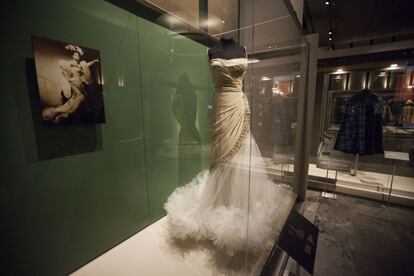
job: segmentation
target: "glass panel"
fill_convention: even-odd
[[[325,78],[318,78],[323,84],[318,85],[319,89],[318,93],[323,94],[321,102],[327,101],[322,107],[324,116],[320,123],[324,127],[324,121],[328,122],[327,127],[322,129],[319,140],[312,143],[318,143],[318,151],[314,153],[316,158],[314,164],[309,164],[310,184],[323,189],[333,191],[336,187],[346,192],[355,189],[351,193],[372,198],[386,202],[390,201],[398,203],[411,205],[410,201],[414,200],[414,170],[409,165],[408,154],[414,143],[414,128],[412,112],[414,104],[412,64],[414,60],[405,60],[402,53],[401,59],[393,62],[362,63],[347,67],[350,76],[349,85],[351,91],[338,90],[342,85],[332,87],[332,80],[336,71],[326,73]],[[364,75],[369,76],[368,83],[369,92],[361,92],[363,86],[355,86],[356,83],[364,84]]]
[[[259,274],[296,199],[292,189],[295,172],[295,148],[297,140],[299,96],[305,92],[307,69],[307,45],[285,5],[283,0],[266,2],[246,0],[242,1],[208,1],[208,6],[202,1],[193,1],[199,3],[199,22],[195,22],[198,15],[182,16],[188,9],[170,1],[146,1],[170,12],[164,16],[171,26],[173,16],[200,29],[190,30],[181,24],[171,28],[184,36],[195,36],[193,31],[213,35],[212,44],[217,44],[221,38],[232,39],[245,48],[248,56],[247,64],[225,65],[229,58],[222,58],[210,61],[210,71],[220,76],[209,79],[207,49],[203,47],[196,47],[182,38],[178,39],[172,33],[160,31],[155,28],[140,31],[140,37],[163,36],[161,43],[167,50],[159,51],[154,43],[140,44],[141,51],[149,54],[140,61],[147,68],[152,61],[166,66],[143,72],[143,91],[144,105],[149,109],[144,112],[151,115],[143,120],[151,135],[146,140],[146,145],[150,145],[150,151],[147,155],[149,170],[149,190],[150,206],[156,200],[156,208],[178,186],[185,186],[176,190],[167,204],[168,217],[179,220],[174,207],[185,208],[183,214],[193,209],[199,217],[185,217],[198,221],[194,224],[208,234],[209,238],[195,230],[192,237],[201,240],[192,245],[201,246],[212,238],[216,243],[206,251],[211,258],[209,262],[213,271],[228,274],[243,275],[247,273]],[[177,114],[180,86],[183,73],[187,81],[182,91],[187,91],[185,97],[193,97],[194,101],[183,107],[186,115],[194,113],[195,101],[198,107],[197,114],[204,114],[210,103],[212,123],[210,129],[213,139],[217,134],[224,138],[209,145],[213,151],[219,149],[224,152],[228,147],[229,153],[211,172],[203,171],[211,163],[215,164],[217,156],[213,154],[210,160],[201,158],[203,166],[199,166],[199,160],[188,158],[165,158],[159,154],[168,146],[170,151],[173,146],[167,143],[184,127],[171,116]],[[207,116],[202,116],[196,125],[198,131],[207,133]],[[184,191],[195,186],[198,190],[200,182],[207,187],[195,193],[190,200]],[[178,223],[172,232],[179,233],[188,238],[188,229]],[[197,145],[178,144],[181,149],[193,154]],[[231,84],[243,81],[243,88],[236,90]],[[240,135],[232,145],[231,136]],[[150,210],[160,216],[163,210]],[[201,171],[201,178],[194,179],[195,174]],[[211,96],[215,82],[215,95]],[[177,136],[190,134],[183,132]],[[202,151],[201,156],[209,156]],[[184,206],[175,206],[174,202]],[[183,172],[185,177],[178,177]]]
[[[389,78],[389,74],[387,71],[383,70],[372,70],[374,71],[370,71],[369,83],[368,88],[374,90],[382,90],[387,88],[388,87],[387,83]]]
[[[140,20],[139,24],[140,48],[140,66],[146,69],[142,71],[142,86],[144,106],[144,123],[146,131],[146,147],[150,217],[156,219],[164,215],[163,206],[170,194],[179,186],[186,184],[191,180],[203,169],[208,168],[209,164],[208,115],[213,89],[206,57],[207,48],[187,38],[183,37],[145,20]]]
[[[4,19],[12,27],[4,30],[8,38],[3,44],[1,54],[7,70],[2,70],[4,94],[0,109],[5,112],[2,120],[3,168],[11,173],[6,177],[7,237],[6,248],[12,251],[7,263],[15,270],[5,274],[24,274],[55,275],[66,274],[99,255],[165,215],[165,207],[170,214],[164,221],[177,239],[166,240],[173,249],[180,248],[182,256],[191,251],[206,254],[207,268],[215,274],[259,274],[296,199],[292,189],[297,171],[294,166],[300,129],[299,106],[304,103],[307,72],[307,44],[283,1],[162,1],[132,1],[138,8],[149,7],[139,11],[142,18],[115,6],[119,1],[61,1],[41,0],[32,3],[12,2],[6,4]],[[51,92],[58,103],[47,107],[56,114],[71,98],[57,84],[41,74],[37,82],[30,40],[31,34],[61,41],[67,46],[47,52],[54,75],[65,76],[57,60],[63,59],[71,64],[71,73],[77,77],[67,77],[70,95],[75,89],[82,90],[83,96],[88,97],[83,87],[91,84],[86,80],[89,72],[85,67],[90,61],[88,50],[94,49],[100,52],[100,70],[96,70],[96,84],[103,87],[105,124],[52,127],[43,125],[41,119],[45,106],[38,106],[37,89]],[[222,38],[232,38],[247,50],[248,59],[236,64],[227,64],[224,59],[208,60],[208,46],[217,43]],[[218,74],[219,80],[211,78],[211,72]],[[80,59],[81,51],[76,46],[85,50],[86,54]],[[209,125],[209,118],[215,118],[213,125]],[[234,133],[239,131],[241,135],[234,139]]]
[[[367,72],[365,71],[351,71],[349,75],[349,85],[348,89],[351,90],[361,90],[365,88],[366,80],[366,76]]]

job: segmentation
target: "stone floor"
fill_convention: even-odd
[[[320,197],[320,192],[314,191],[309,191],[308,200],[305,205],[305,216],[320,228],[314,275],[365,275],[414,275],[414,209],[409,209],[402,207],[381,205],[381,203],[343,195],[338,195],[337,200],[326,199]],[[309,275],[306,271],[297,267],[290,258],[284,275]]]

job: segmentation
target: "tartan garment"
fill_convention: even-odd
[[[347,104],[344,118],[341,125],[334,148],[343,152],[356,154],[357,153],[362,155],[379,154],[383,153],[382,132],[382,119],[383,105],[379,97],[373,94],[368,90],[362,90],[364,91],[350,98]]]

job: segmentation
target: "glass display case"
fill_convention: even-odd
[[[209,66],[212,76],[211,91],[215,94],[209,96],[210,132],[212,138],[206,148],[214,150],[209,162],[216,164],[215,149],[219,147],[225,148],[226,140],[214,140],[216,134],[226,138],[227,132],[232,136],[238,137],[238,115],[236,105],[229,106],[229,88],[233,93],[231,102],[235,100],[234,88],[222,84],[225,75],[228,83],[229,72],[233,83],[236,75],[242,82],[241,92],[246,102],[245,110],[248,114],[248,126],[239,125],[250,133],[246,136],[240,136],[243,142],[230,148],[231,156],[223,162],[219,159],[219,165],[212,168],[206,175],[201,168],[193,173],[202,172],[200,181],[214,187],[216,196],[209,196],[208,188],[195,193],[200,195],[195,199],[201,202],[211,201],[212,206],[206,209],[203,205],[196,208],[195,215],[187,216],[186,210],[180,211],[180,218],[177,214],[178,199],[186,201],[183,191],[193,185],[200,184],[190,177],[178,183],[178,189],[173,192],[173,196],[167,197],[167,219],[174,222],[171,226],[173,239],[178,236],[187,238],[192,237],[203,242],[220,241],[219,245],[215,243],[207,250],[211,269],[225,274],[250,275],[259,274],[295,202],[299,184],[294,182],[295,175],[300,173],[295,167],[298,143],[303,143],[302,138],[295,133],[302,127],[298,121],[299,101],[304,99],[307,72],[308,44],[297,27],[297,23],[283,1],[230,1],[225,3],[209,1],[207,8],[198,1],[192,11],[175,1],[145,1],[147,5],[151,5],[165,12],[159,24],[171,30],[172,41],[186,37],[206,45],[205,52],[198,55],[204,60],[200,65]],[[246,56],[238,56],[214,58],[208,57],[208,49],[222,43],[225,39],[245,48]],[[187,219],[201,221],[195,224],[209,235],[210,239],[198,232],[188,233]],[[243,73],[239,77],[240,63],[226,65],[245,57]],[[185,52],[174,50],[172,60],[189,55]],[[225,207],[219,218],[212,218],[209,212],[217,212]],[[219,113],[219,118],[227,119],[218,125],[214,118]],[[223,105],[227,106],[226,112],[234,115],[221,114]],[[189,66],[188,71],[181,69],[189,75],[194,74]],[[191,209],[194,203],[187,202],[185,207]],[[165,75],[166,79],[161,79],[161,83],[168,82],[169,75]],[[189,24],[193,29],[183,28],[182,24]],[[216,178],[216,170],[220,171],[220,178]],[[196,242],[194,245],[197,249],[201,244]],[[157,172],[166,170],[157,167]],[[217,179],[212,184],[209,179]],[[198,213],[200,209],[204,210],[202,214]],[[160,97],[156,97],[156,101],[160,101]],[[186,221],[182,219],[184,213]]]
[[[124,0],[58,1],[42,0],[35,3],[9,2],[4,20],[14,27],[4,30],[7,36],[2,57],[9,70],[3,70],[5,93],[0,109],[8,116],[2,116],[4,155],[3,166],[9,173],[6,183],[7,197],[7,248],[10,252],[5,269],[10,274],[68,274],[143,229],[158,238],[151,249],[164,259],[150,260],[151,254],[136,254],[155,272],[163,262],[163,271],[180,271],[188,268],[187,261],[198,271],[240,275],[259,274],[276,242],[303,184],[297,180],[301,173],[305,103],[308,68],[309,43],[302,33],[295,15],[288,1],[205,1],[144,1]],[[101,124],[55,125],[42,123],[42,117],[77,117],[77,109],[71,109],[75,92],[82,98],[88,98],[86,91],[91,73],[85,64],[100,64],[95,81],[99,89],[106,121]],[[31,35],[55,41],[44,53],[49,77],[36,67],[38,61],[31,45]],[[209,58],[208,51],[225,40],[246,51],[244,56]],[[56,102],[47,107],[48,115],[37,97],[39,89],[47,91]],[[100,53],[100,60],[93,60],[90,53]],[[183,261],[170,255],[189,257]],[[62,60],[71,65],[62,69]]]
[[[409,152],[414,146],[414,133],[412,111],[414,97],[413,86],[413,61],[403,59],[371,64],[363,64],[326,69],[324,74],[323,106],[319,147],[315,163],[310,165],[310,175],[313,184],[323,189],[334,190],[365,196],[386,202],[390,201],[402,204],[413,205],[414,195],[414,170],[409,164]],[[362,149],[368,145],[367,137],[371,137],[369,143],[376,143],[382,148],[377,151],[367,152]],[[358,97],[366,101],[369,97],[363,96],[367,91],[375,102],[371,104],[366,103],[361,108],[357,101]],[[358,149],[351,152],[337,144],[346,143],[350,145],[358,145]],[[379,125],[379,132],[374,135],[369,136],[377,120]],[[376,120],[368,114],[379,114]],[[338,137],[346,133],[345,140]]]

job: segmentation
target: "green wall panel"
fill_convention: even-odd
[[[164,214],[162,207],[167,197],[175,188],[189,180],[208,164],[208,109],[212,88],[206,58],[206,47],[179,36],[104,1],[92,0],[60,1],[40,0],[36,1],[8,1],[2,6],[0,31],[2,36],[0,78],[2,85],[2,99],[0,103],[0,159],[1,177],[0,194],[2,217],[1,267],[4,275],[59,275],[69,273],[124,240]],[[101,67],[104,79],[105,124],[61,127],[46,127],[41,124],[30,35],[36,35],[98,49],[101,55]],[[196,123],[181,121],[184,131],[177,119],[190,118]],[[124,86],[118,86],[119,79],[124,80]]]

